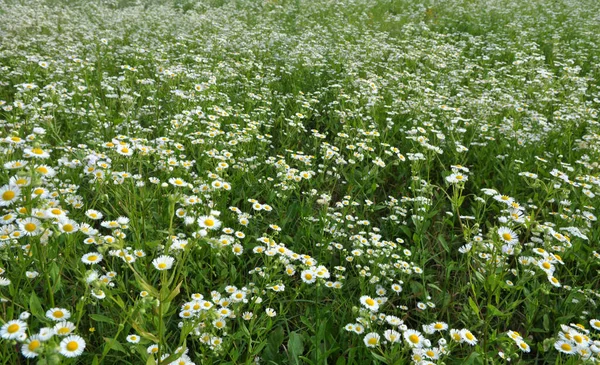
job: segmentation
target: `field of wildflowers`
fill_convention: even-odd
[[[0,364],[79,364],[565,364],[600,363],[600,231],[597,223],[600,189],[600,2],[589,0],[150,0],[146,1],[0,0]]]

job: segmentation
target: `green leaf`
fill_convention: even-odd
[[[45,315],[39,299],[35,293],[32,293],[29,302],[29,309],[34,316],[41,320],[45,320]]]
[[[111,349],[125,353],[127,353],[127,352],[120,342],[115,339],[111,338],[104,337],[104,339],[107,343],[108,348]]]
[[[156,362],[152,354],[148,356],[146,363],[146,365],[156,365]]]
[[[289,334],[289,338],[287,346],[288,347],[290,363],[296,365],[300,364],[299,357],[303,353],[304,349],[303,338],[301,335],[296,332],[292,332]]]
[[[463,365],[478,365],[483,364],[480,353],[474,352],[463,362]]]
[[[478,307],[476,303],[474,302],[472,298],[469,297],[468,301],[471,308],[475,313],[475,314],[479,315],[480,312]]]
[[[99,314],[89,314],[89,317],[93,319],[94,321],[98,322],[102,322],[111,324],[115,324],[114,320],[106,316]]]

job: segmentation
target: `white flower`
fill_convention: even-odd
[[[57,321],[63,321],[69,319],[71,315],[69,311],[67,309],[59,308],[51,308],[53,309],[49,309],[46,313],[46,317],[52,320]]]
[[[19,320],[11,320],[4,324],[0,329],[0,337],[11,340],[13,339],[17,339],[23,334],[24,334],[27,328],[27,323],[23,321]]]
[[[76,335],[70,335],[63,339],[60,344],[60,351],[59,349],[60,354],[66,357],[70,358],[80,356],[83,352],[86,346],[85,341],[80,336]]]
[[[364,342],[367,347],[375,347],[379,345],[380,340],[380,336],[378,333],[372,332],[370,333],[368,333],[364,338]]]
[[[152,263],[154,265],[157,270],[168,270],[172,267],[174,262],[174,258],[166,255],[161,255],[161,256],[153,260]]]
[[[376,300],[368,296],[361,296],[360,299],[361,304],[368,309],[373,312],[377,312],[379,308],[379,305]]]
[[[140,342],[140,337],[136,335],[132,334],[132,335],[127,336],[126,340],[130,343],[136,344]]]
[[[221,223],[218,219],[211,215],[212,216],[200,216],[198,219],[198,223],[201,228],[209,229],[212,230],[216,230],[220,228],[221,224]]]

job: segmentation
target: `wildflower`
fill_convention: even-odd
[[[21,346],[21,353],[27,358],[34,358],[38,356],[38,352],[42,344],[41,340],[40,340],[39,336],[35,335],[34,335],[27,339],[26,343]]]
[[[166,255],[161,255],[161,256],[153,260],[152,263],[156,269],[161,271],[164,270],[168,270],[172,268],[174,262],[174,258]]]
[[[53,328],[54,333],[59,336],[65,336],[69,334],[75,330],[75,326],[72,322],[66,321],[61,321],[56,324]]]
[[[69,319],[71,315],[69,311],[67,309],[59,308],[51,308],[53,309],[49,309],[46,313],[46,317],[52,320],[57,321],[63,321]]]
[[[93,253],[89,253],[82,256],[81,260],[84,264],[89,265],[97,263],[99,263],[103,258],[102,254],[95,252],[91,252]]]
[[[41,227],[42,224],[40,220],[37,219],[32,217],[28,217],[19,221],[19,227],[22,232],[27,236],[36,236],[40,234],[42,230]]]
[[[500,227],[497,232],[501,240],[506,243],[512,245],[514,245],[518,243],[518,237],[514,231],[507,227]]]
[[[461,335],[464,341],[465,342],[473,346],[477,343],[477,339],[468,329],[464,329],[462,330],[461,331]]]
[[[368,296],[361,296],[360,300],[361,304],[371,311],[373,312],[377,312],[379,308],[379,305],[376,300]]]
[[[420,332],[415,330],[410,329],[405,331],[403,335],[405,340],[411,347],[416,348],[420,348],[423,346],[424,340],[425,340],[423,336]]]
[[[446,181],[452,184],[463,183],[467,181],[468,180],[468,176],[464,174],[456,172],[457,173],[452,173],[452,174],[446,177]]]
[[[11,340],[13,339],[17,339],[23,334],[24,334],[27,328],[27,323],[23,321],[19,320],[11,320],[4,324],[0,329],[0,337]]]
[[[70,358],[80,356],[83,352],[86,346],[85,341],[80,336],[74,335],[70,335],[62,340],[60,344],[60,351],[59,349],[60,354],[66,357]]]
[[[395,343],[400,341],[401,337],[400,333],[394,330],[389,329],[384,332],[384,336],[386,339],[387,340],[392,343]]]
[[[576,347],[572,345],[568,342],[563,340],[558,340],[560,341],[555,342],[554,347],[559,351],[566,354],[572,354],[576,352]]]
[[[0,188],[0,207],[4,206],[8,206],[14,203],[20,197],[21,191],[18,186],[10,185],[5,185]]]
[[[275,317],[277,313],[276,312],[274,309],[270,308],[266,308],[265,313],[266,311],[267,316],[271,317]]]
[[[373,332],[369,333],[364,337],[364,342],[367,347],[375,347],[379,345],[380,337],[381,336],[377,333]]]
[[[315,273],[311,270],[305,270],[301,272],[301,277],[304,282],[310,284],[315,282],[317,277]]]
[[[221,226],[221,222],[218,219],[211,215],[212,216],[200,216],[197,221],[200,227],[212,230],[217,230]]]

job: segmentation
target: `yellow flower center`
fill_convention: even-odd
[[[39,148],[35,148],[30,151],[33,153],[39,155],[43,154],[45,152],[41,149]]]
[[[58,310],[54,312],[53,315],[56,318],[61,318],[65,315],[64,314],[62,311]]]
[[[512,239],[512,235],[509,233],[503,233],[502,236],[503,239],[507,241],[511,240]]]
[[[435,355],[435,353],[431,350],[427,350],[426,352],[427,356],[432,357],[436,356]]]
[[[547,262],[543,262],[542,265],[544,269],[550,269],[551,265],[551,264]]]
[[[41,188],[37,188],[35,189],[34,190],[34,194],[39,195],[43,194],[44,190]]]
[[[8,333],[12,334],[17,332],[20,328],[20,327],[17,323],[9,325],[7,329]]]
[[[210,219],[206,219],[208,220],[205,220],[205,225],[210,227],[214,225],[215,224],[214,220]]]
[[[369,339],[368,342],[371,345],[376,345],[378,342],[377,338],[373,337]]]
[[[68,327],[64,327],[60,328],[57,332],[59,334],[63,335],[69,333],[70,331]]]
[[[63,225],[63,229],[65,232],[69,232],[73,231],[74,228],[72,224],[66,223],[68,224]]]
[[[14,191],[8,190],[9,191],[5,191],[2,195],[2,198],[4,201],[8,201],[12,200],[15,196],[16,195]]]
[[[573,338],[575,341],[576,342],[579,344],[583,342],[583,340],[582,336],[578,335],[574,335],[576,336],[573,336]]]
[[[167,267],[166,263],[159,263],[158,266],[159,269],[165,269]]]
[[[79,344],[75,341],[71,341],[67,343],[66,348],[67,350],[72,352],[77,350],[79,348]]]
[[[95,255],[91,255],[89,256],[88,257],[88,261],[92,261],[92,262],[97,260],[98,258],[99,257]]]
[[[26,231],[31,232],[35,231],[37,227],[36,224],[30,222],[30,223],[25,224],[24,227]]]
[[[308,280],[312,280],[313,276],[312,274],[308,273],[306,275],[305,273],[305,278]]]
[[[372,306],[376,303],[375,302],[373,299],[369,298],[365,300],[365,303],[370,306]]]
[[[48,169],[45,167],[41,166],[37,168],[36,171],[42,174],[46,174],[48,173]]]
[[[465,337],[469,340],[473,340],[474,338],[474,336],[469,332],[468,331],[465,335]]]
[[[436,323],[434,326],[435,329],[442,329],[443,327],[443,325],[439,323]]]
[[[27,184],[27,179],[23,178],[20,178],[16,180],[15,183],[20,186],[23,185]]]
[[[571,351],[572,349],[571,345],[567,344],[568,343],[564,343],[560,346],[562,350],[567,351]]]
[[[33,340],[28,344],[28,348],[30,351],[34,351],[38,348],[39,348],[41,344],[39,340]]]
[[[418,335],[414,334],[413,334],[409,336],[409,341],[415,344],[419,343],[420,340]]]

